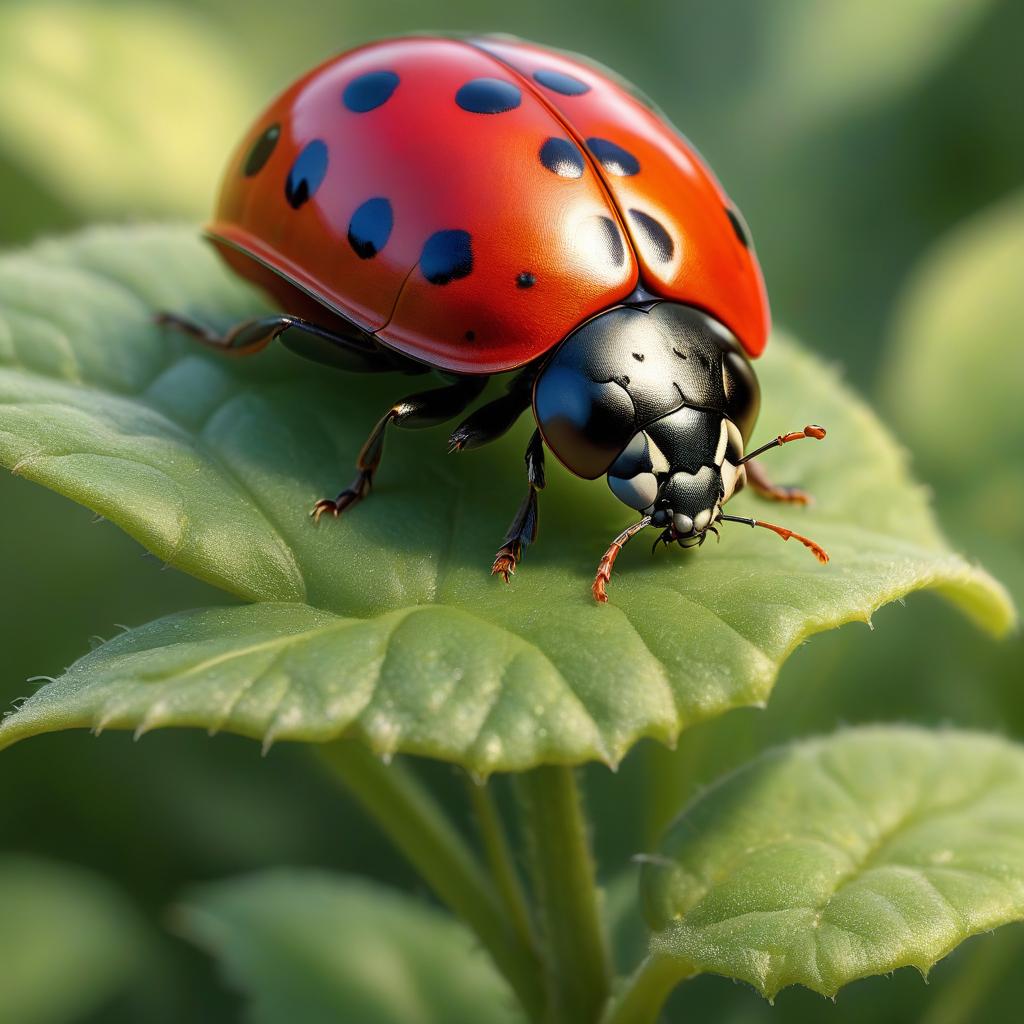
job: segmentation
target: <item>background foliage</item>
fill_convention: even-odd
[[[1023,599],[1024,477],[1019,410],[1023,156],[1017,43],[1024,31],[1024,7],[1010,0],[760,4],[755,1],[566,4],[400,3],[377,5],[219,1],[156,3],[0,4],[0,243],[6,246],[94,220],[205,216],[224,155],[258,106],[313,62],[371,37],[422,28],[507,31],[588,53],[621,71],[657,100],[707,156],[752,224],[779,321],[836,364],[886,414],[934,491],[943,526],[959,545],[988,563]],[[186,732],[153,734],[133,748],[127,735],[111,734],[101,743],[74,731],[38,739],[6,752],[0,772],[0,851],[0,884],[47,905],[66,900],[100,938],[86,947],[58,944],[59,919],[21,953],[66,958],[65,977],[89,981],[74,1009],[54,1003],[44,983],[22,995],[20,1021],[232,1020],[241,1012],[208,960],[166,929],[166,910],[188,885],[282,864],[340,868],[404,887],[408,871],[299,752],[282,744],[263,760],[253,743]],[[1020,639],[995,647],[934,598],[921,596],[877,614],[873,634],[856,624],[814,640],[787,664],[768,710],[741,710],[689,732],[676,753],[645,744],[613,776],[601,767],[588,773],[600,861],[614,865],[653,842],[689,786],[707,783],[772,742],[879,718],[973,726],[1024,739]],[[6,703],[30,692],[26,677],[59,672],[82,652],[86,640],[184,608],[224,602],[223,595],[146,557],[125,535],[23,479],[0,479],[3,657],[0,692]],[[911,971],[854,985],[833,1005],[802,989],[784,991],[773,1012],[753,991],[707,976],[686,987],[688,1011],[723,1021],[858,1019],[946,1022],[994,1017],[1019,1005],[1020,928],[971,942],[937,968],[927,989]],[[424,766],[441,790],[460,785],[447,768]],[[0,917],[0,949],[18,931],[17,914]],[[637,942],[628,915],[616,933],[625,948]],[[609,903],[633,881],[609,878]]]

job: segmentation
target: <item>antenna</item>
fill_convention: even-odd
[[[794,441],[806,438],[810,438],[818,440],[824,439],[827,431],[823,427],[811,424],[806,426],[802,431],[798,431],[778,436],[771,441],[741,458],[736,465],[742,465],[769,450]]]
[[[719,518],[724,521],[734,522],[756,527],[761,527],[771,530],[785,540],[792,538],[797,540],[811,551],[821,564],[828,564],[829,556],[825,550],[814,541],[787,528],[755,519],[722,514]]]

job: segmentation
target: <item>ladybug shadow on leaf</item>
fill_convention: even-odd
[[[302,568],[311,592],[329,607],[349,612],[379,610],[400,601],[433,601],[441,587],[440,576],[500,601],[504,587],[489,575],[494,551],[522,497],[523,449],[531,431],[525,418],[498,441],[482,450],[448,453],[447,437],[452,424],[388,435],[385,460],[367,499],[337,516],[314,522],[308,514],[317,499],[344,484],[369,429],[393,400],[395,377],[328,372],[278,350],[268,371],[247,375],[204,430],[205,440],[268,510]],[[623,526],[622,508],[601,481],[581,481],[552,461],[540,503],[540,543],[529,549],[528,559],[513,582],[517,589],[557,572],[588,580],[607,538]],[[500,393],[505,382],[497,379],[479,401]]]

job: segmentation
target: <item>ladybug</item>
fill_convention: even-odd
[[[762,526],[805,544],[824,563],[828,557],[816,543],[779,526],[724,514],[723,505],[747,482],[765,498],[806,504],[804,492],[772,485],[752,459],[773,446],[826,433],[817,426],[783,435],[744,455],[761,400],[751,361],[766,347],[769,313],[764,284],[744,220],[692,146],[623,80],[586,60],[504,37],[449,38],[427,36],[373,42],[329,60],[292,85],[261,115],[230,161],[207,237],[230,268],[267,292],[283,313],[240,323],[222,334],[184,317],[163,313],[159,319],[220,350],[253,353],[276,338],[301,356],[351,371],[441,375],[440,385],[397,400],[374,426],[357,459],[356,477],[338,496],[317,501],[310,515],[338,515],[367,497],[379,468],[387,427],[426,428],[458,417],[480,396],[491,375],[514,372],[504,393],[466,416],[450,435],[450,451],[473,449],[502,436],[529,407],[537,424],[526,451],[527,492],[491,568],[507,582],[536,533],[546,447],[570,472],[590,480],[605,474],[613,494],[643,517],[614,540],[599,564],[592,591],[603,602],[614,559],[627,541],[646,526],[661,528],[657,542],[699,545],[722,521]]]

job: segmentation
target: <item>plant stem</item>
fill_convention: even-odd
[[[526,835],[529,842],[534,884],[547,959],[551,1019],[559,1024],[595,1024],[610,990],[610,962],[599,908],[594,867],[584,815],[573,769],[553,766],[534,769],[518,777]]]
[[[435,892],[439,899],[472,928],[532,1019],[540,1019],[545,1002],[540,967],[534,950],[523,943],[505,916],[500,901],[475,855],[428,790],[399,763],[386,765],[358,740],[342,740],[319,747],[324,761]]]
[[[679,966],[668,960],[651,955],[644,960],[614,999],[600,1024],[655,1024],[662,1008],[672,990],[680,980]]]
[[[488,865],[511,922],[522,942],[532,948],[536,948],[536,940],[527,899],[501,816],[489,784],[476,782],[467,775],[467,784],[471,801]]]

